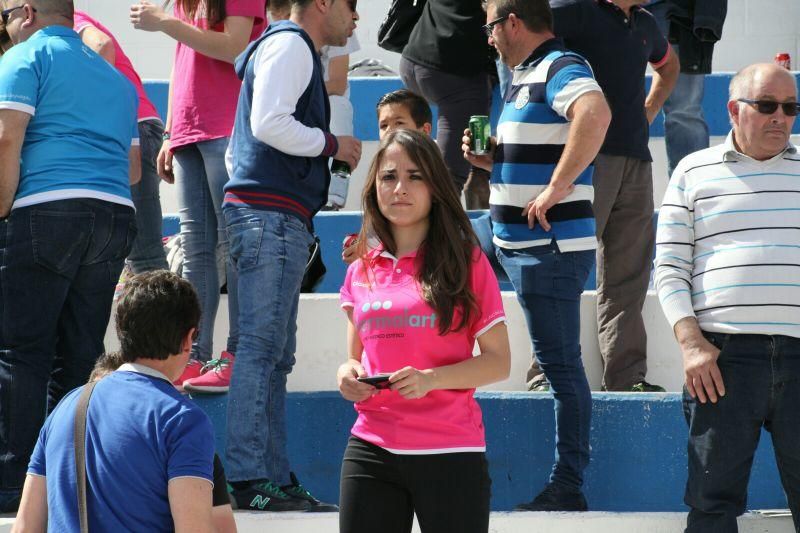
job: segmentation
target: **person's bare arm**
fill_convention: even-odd
[[[10,212],[19,184],[21,151],[26,131],[31,115],[21,111],[6,109],[0,109],[0,218],[5,218]]]
[[[164,139],[157,158],[157,172],[160,178],[167,183],[174,184],[174,178],[172,162],[173,160],[173,155],[170,149],[170,139]],[[173,88],[174,68],[170,75],[170,79],[168,89],[168,103],[165,127],[165,132],[171,132],[171,120],[172,102]]]
[[[546,217],[547,211],[569,195],[574,189],[573,183],[584,169],[594,160],[602,145],[611,119],[611,113],[603,94],[597,90],[584,94],[576,99],[567,110],[567,117],[571,122],[569,132],[563,153],[554,171],[549,184],[537,197],[531,200],[523,211],[523,215],[527,215],[529,225],[532,229],[537,220],[547,232],[551,229]]]
[[[19,509],[15,520],[11,530],[12,533],[43,533],[47,530],[48,512],[46,478],[42,476],[37,476],[28,474],[26,477]]]
[[[112,39],[107,34],[92,26],[85,26],[80,32],[80,36],[83,43],[96,52],[110,64],[115,65],[116,54]]]
[[[725,389],[721,373],[717,363],[720,351],[704,337],[695,317],[687,317],[676,322],[673,329],[682,352],[686,385],[689,394],[704,404],[708,399],[713,403],[717,403],[718,397],[725,396]]]
[[[328,80],[325,84],[328,95],[336,95],[343,96],[346,92],[348,80],[347,78],[349,66],[349,54],[332,58],[329,63],[328,70]]]
[[[218,533],[237,533],[237,527],[232,510],[232,506],[228,504],[229,505],[220,505],[212,507],[212,519],[217,532]]]
[[[176,533],[217,533],[212,518],[212,485],[208,480],[192,477],[178,477],[170,480],[168,484],[168,497]]]
[[[680,71],[680,63],[677,54],[670,48],[668,57],[665,63],[654,69],[650,91],[645,102],[645,109],[648,122],[651,124],[669,96],[673,89],[677,81]]]
[[[510,348],[506,324],[502,321],[492,327],[477,339],[481,354],[450,365],[421,370],[409,366],[399,370],[390,376],[391,389],[398,391],[401,396],[408,399],[421,398],[431,391],[438,389],[471,389],[506,379],[510,371]]]
[[[337,379],[340,392],[345,399],[356,402],[365,400],[377,392],[377,389],[371,385],[359,382],[356,378],[366,376],[366,372],[361,364],[361,357],[363,350],[363,345],[358,335],[353,319],[353,309],[347,309],[348,325],[347,340],[348,360],[340,366],[337,372]]]
[[[141,179],[141,151],[140,146],[132,146],[129,151],[129,182],[131,186],[139,183]]]
[[[197,27],[182,21],[175,17],[166,13],[164,9],[147,1],[142,1],[130,7],[130,19],[134,28],[146,31],[160,31],[200,53],[209,57],[230,63],[234,62],[236,58],[245,48],[249,42],[254,23],[254,17],[232,16],[226,17],[223,22],[224,28],[222,32]]]

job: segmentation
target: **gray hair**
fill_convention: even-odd
[[[747,66],[736,73],[732,78],[729,87],[729,100],[735,100],[741,98],[746,98],[756,76],[770,71],[782,73],[791,78],[797,92],[797,83],[795,77],[786,69],[770,63],[758,63]]]

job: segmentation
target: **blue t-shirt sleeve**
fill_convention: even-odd
[[[40,476],[46,476],[46,450],[47,434],[50,423],[50,416],[48,418],[40,431],[35,447],[30,459],[27,473]]]
[[[206,479],[213,483],[213,471],[214,437],[212,425],[206,414],[198,408],[194,407],[183,411],[170,425],[168,441],[168,450],[167,475],[168,480],[180,477],[196,477]]]
[[[587,62],[582,58],[574,56],[564,56],[555,60],[551,65],[548,71],[548,79],[546,83],[545,94],[547,104],[561,116],[566,117],[570,105],[579,97],[587,92],[600,90],[599,86],[594,79],[593,73]]]
[[[140,140],[139,136],[138,123],[134,120],[133,126],[132,137],[131,146],[140,146]]]
[[[34,115],[38,103],[40,84],[40,67],[35,59],[35,53],[24,43],[14,47],[5,54],[0,62],[0,109],[11,109]]]

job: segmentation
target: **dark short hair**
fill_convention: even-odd
[[[546,31],[553,32],[553,16],[548,0],[484,0],[484,6],[491,4],[495,6],[497,17],[505,17],[512,13],[521,20],[528,30],[539,33]]]
[[[292,0],[267,0],[267,9],[274,12],[276,11],[279,12],[286,13],[290,11],[292,6]]]
[[[116,328],[121,347],[120,351],[123,362],[132,362],[139,358],[163,360],[180,352],[182,341],[190,330],[198,327],[201,311],[198,296],[189,282],[167,270],[157,270],[136,275],[127,280],[116,313]]]
[[[421,127],[426,123],[432,123],[432,112],[430,107],[426,100],[419,95],[407,89],[401,89],[386,94],[381,97],[376,106],[376,110],[379,115],[381,108],[387,105],[402,105],[408,110],[417,127]]]

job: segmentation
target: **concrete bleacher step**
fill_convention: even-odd
[[[685,526],[686,513],[615,513],[599,512],[577,513],[501,513],[491,513],[489,533],[580,533],[679,533]],[[234,515],[239,533],[335,533],[339,531],[337,513],[264,513],[235,511]],[[749,513],[739,518],[739,533],[790,533],[794,531],[791,518],[784,513],[778,516]],[[0,518],[0,533],[10,533],[14,516],[5,515]],[[420,533],[419,525],[415,523],[413,533]],[[380,525],[376,525],[376,533],[381,531]]]
[[[577,513],[501,513],[491,513],[489,533],[595,533],[680,533],[685,526],[686,515],[682,513],[615,513],[599,512]],[[240,533],[254,533],[268,531],[272,533],[338,533],[338,514],[310,515],[306,513],[292,513],[281,515],[263,516],[263,513],[236,512],[236,521]],[[767,516],[749,513],[739,518],[739,533],[794,533],[791,518],[787,516]],[[421,533],[415,520],[413,533]],[[380,533],[381,529],[378,524],[374,532]]]

